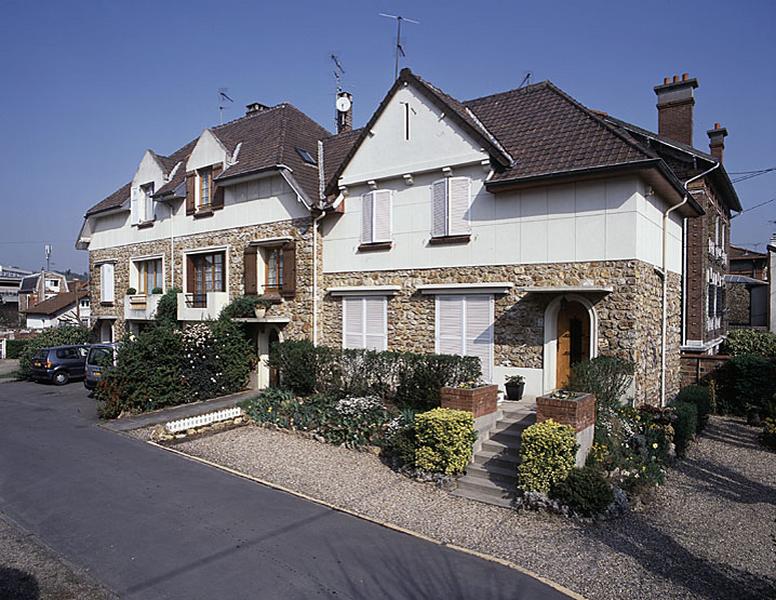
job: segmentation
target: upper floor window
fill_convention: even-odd
[[[154,203],[153,199],[154,189],[154,183],[153,182],[131,188],[131,224],[136,225],[153,221],[155,217]]]
[[[449,177],[434,182],[431,187],[432,205],[432,237],[442,237],[464,235],[470,234],[470,224],[471,182],[469,177]]]
[[[388,190],[375,190],[362,195],[362,228],[361,243],[368,244],[386,242],[390,242],[392,235],[392,192]]]
[[[212,202],[212,168],[209,167],[197,170],[197,209],[199,210],[209,208]]]
[[[140,294],[152,294],[154,289],[163,289],[163,263],[161,258],[136,261],[135,266],[137,274],[137,289]]]

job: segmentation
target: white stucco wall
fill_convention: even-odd
[[[150,151],[146,150],[132,181],[132,187],[138,187],[153,182],[154,184],[154,190],[159,190],[164,183],[164,173],[159,163],[153,156]]]
[[[93,250],[134,243],[170,238],[172,225],[175,237],[241,227],[309,216],[308,211],[282,177],[278,175],[267,177],[239,184],[225,188],[223,209],[214,211],[213,216],[197,219],[185,214],[185,202],[179,200],[174,203],[174,220],[170,218],[168,205],[157,207],[157,218],[153,226],[143,229],[131,226],[129,211],[93,218],[90,249]]]
[[[184,167],[187,172],[200,168],[224,162],[227,158],[227,150],[209,129],[205,129],[199,138]]]

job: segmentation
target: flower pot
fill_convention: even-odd
[[[518,400],[522,399],[524,391],[525,383],[524,381],[519,383],[509,382],[505,383],[505,387],[507,398],[510,400]]]
[[[254,313],[256,318],[259,319],[263,319],[265,316],[266,312],[266,308],[262,306],[256,306],[254,309]]]

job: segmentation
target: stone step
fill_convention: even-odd
[[[528,422],[506,423],[498,422],[490,432],[490,436],[502,433],[509,435],[513,435],[518,437],[522,436],[522,434],[532,423]]]
[[[466,475],[475,478],[499,481],[513,485],[516,483],[517,477],[516,463],[513,468],[509,468],[490,463],[485,464],[473,463],[466,466]]]
[[[497,466],[501,468],[515,470],[516,472],[517,466],[520,462],[520,457],[516,454],[507,454],[500,452],[494,452],[483,449],[475,455],[473,464],[476,464],[486,466]]]
[[[474,491],[468,490],[455,490],[450,493],[456,496],[483,503],[511,509],[513,501],[511,498],[502,498],[489,495],[484,495]]]
[[[489,452],[509,454],[517,456],[519,452],[519,444],[510,443],[507,441],[490,439],[483,442],[480,448]]]
[[[459,479],[456,491],[472,493],[479,495],[481,497],[492,498],[498,500],[511,500],[515,495],[515,488],[514,484],[507,482],[503,484],[485,479],[476,478],[466,475]]]
[[[490,436],[488,441],[498,442],[510,448],[516,448],[520,446],[523,429],[506,429],[499,431],[493,432]]]
[[[497,425],[507,424],[511,425],[521,423],[519,424],[526,423],[529,425],[534,424],[536,416],[535,413],[515,413],[513,414],[504,416],[497,421]]]

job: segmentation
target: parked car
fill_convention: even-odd
[[[106,343],[104,344],[93,344],[90,348],[86,361],[85,372],[84,385],[88,390],[93,390],[106,372],[106,371],[114,366],[118,344],[112,343]]]
[[[84,377],[86,360],[89,349],[88,345],[70,345],[39,349],[32,358],[31,376],[35,380],[52,382],[58,385],[63,385],[74,379],[80,379]]]

